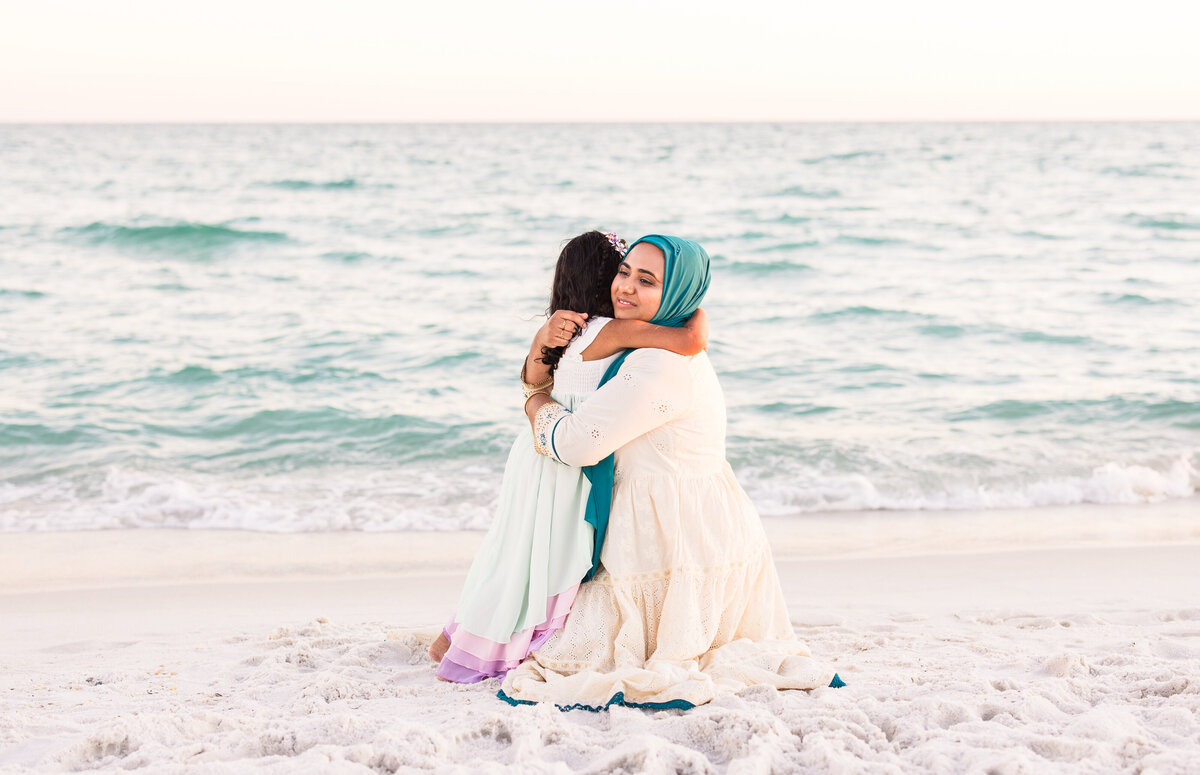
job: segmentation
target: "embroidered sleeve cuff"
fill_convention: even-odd
[[[534,442],[537,452],[559,462],[563,462],[555,453],[553,439],[553,431],[559,420],[571,413],[564,406],[555,402],[549,402],[540,407],[534,417],[533,428]]]

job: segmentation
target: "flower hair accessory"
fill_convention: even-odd
[[[614,233],[610,232],[606,232],[605,235],[615,250],[623,256],[624,256],[627,249],[627,244],[625,240],[619,237]]]

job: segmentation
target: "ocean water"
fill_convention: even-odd
[[[702,241],[713,257],[710,352],[728,398],[730,461],[762,513],[783,516],[870,509],[982,509],[1086,503],[1148,503],[1195,497],[1200,455],[1200,124],[763,124],[739,125],[0,126],[0,531],[150,527],[235,528],[276,531],[457,529],[487,526],[510,439],[525,428],[516,373],[544,309],[554,260],[563,241],[585,229],[675,233]]]

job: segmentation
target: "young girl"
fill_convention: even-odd
[[[528,430],[517,437],[506,462],[495,519],[468,573],[457,611],[429,651],[441,678],[466,684],[505,675],[563,625],[581,581],[594,570],[595,528],[585,520],[591,487],[582,469],[565,466],[537,453]],[[654,347],[692,356],[703,349],[707,339],[707,321],[701,310],[684,328],[662,327],[638,320],[614,320],[610,286],[623,258],[625,243],[614,235],[591,231],[571,239],[559,254],[546,323],[534,337],[522,375],[527,397],[552,391],[552,398],[573,410],[594,391],[610,362],[626,348]]]

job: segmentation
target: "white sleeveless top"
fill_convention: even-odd
[[[595,361],[583,361],[582,353],[594,340],[599,333],[612,319],[607,317],[597,317],[588,321],[583,331],[568,344],[554,373],[554,386],[552,392],[555,399],[564,404],[570,406],[568,402],[559,399],[560,395],[564,398],[569,394],[575,396],[586,395],[594,392],[608,367],[619,353]]]

